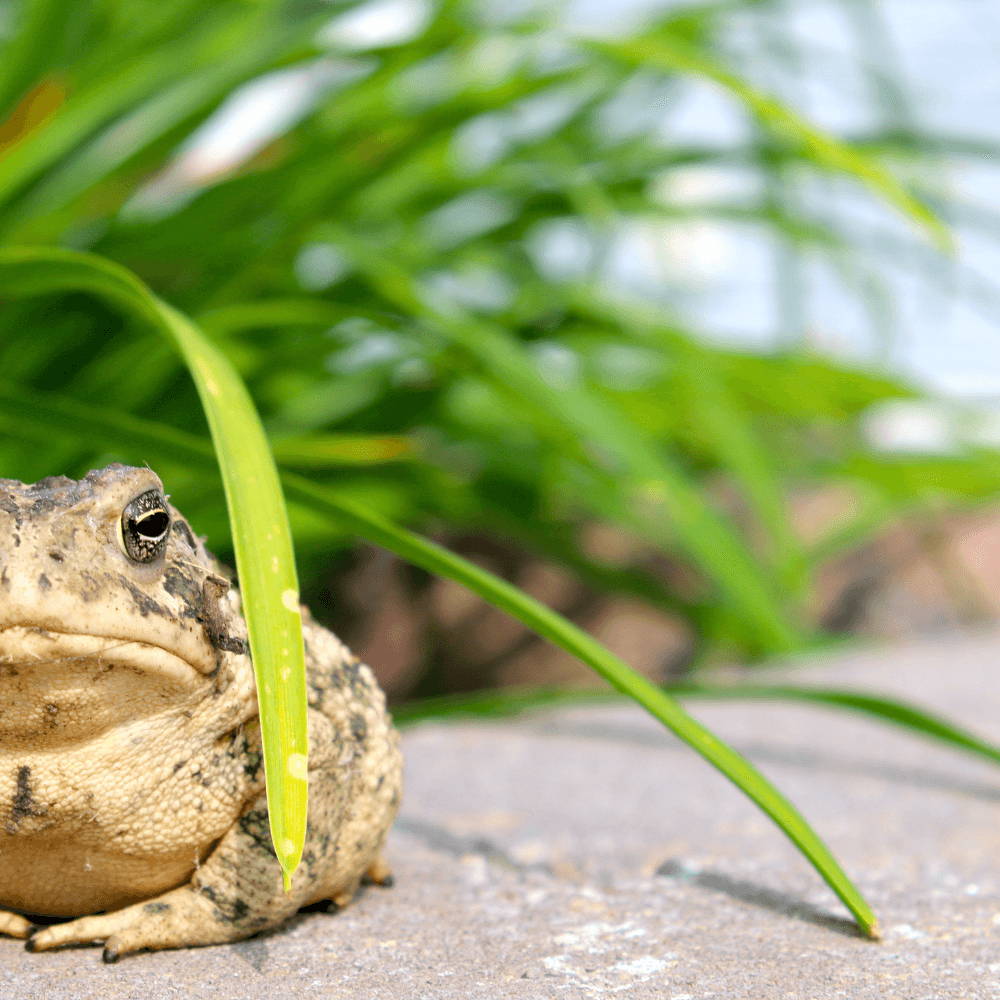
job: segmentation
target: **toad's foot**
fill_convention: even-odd
[[[0,933],[11,937],[24,939],[29,937],[34,926],[27,919],[20,915],[5,911],[0,910]]]
[[[312,817],[338,805],[332,798],[340,792],[332,782],[317,783],[311,771],[310,814],[302,862],[292,876],[290,892],[283,892],[281,868],[271,845],[265,793],[261,793],[249,811],[225,834],[188,883],[146,902],[101,915],[89,916],[39,930],[26,942],[30,951],[41,951],[65,945],[105,940],[104,962],[114,962],[123,954],[142,949],[154,950],[237,941],[280,924],[303,906],[327,898],[342,905],[349,901],[366,869],[384,883],[389,871],[378,858],[379,839],[364,840],[366,816],[344,822],[339,809],[323,823],[314,825]],[[340,838],[319,832],[329,829],[337,830]]]
[[[28,951],[41,951],[69,944],[105,941],[103,961],[111,964],[124,954],[145,948],[153,950],[228,942],[248,936],[261,927],[250,927],[247,920],[231,919],[231,915],[221,911],[211,897],[189,884],[164,894],[152,901],[133,905],[111,913],[85,917],[37,931],[26,943]],[[265,926],[271,921],[263,920],[260,925]]]
[[[365,873],[365,878],[372,883],[384,888],[392,888],[395,883],[395,877],[380,853],[367,869]]]
[[[137,904],[111,913],[85,917],[37,931],[26,944],[29,951],[40,951],[71,944],[105,941],[103,962],[112,963],[125,954],[142,949],[156,950],[236,941],[267,927],[279,924],[295,906],[294,899],[302,896],[301,892],[275,898],[276,912],[251,915],[239,899],[224,902],[217,892],[202,879],[200,888],[190,884],[171,891],[149,902]],[[394,879],[380,856],[368,868],[367,877],[377,884],[389,887]],[[0,917],[21,923],[9,925],[15,930],[0,922],[0,930],[17,937],[27,937],[33,926],[22,917],[0,912]],[[353,893],[346,890],[333,895],[339,905],[346,905]]]
[[[225,834],[188,883],[148,901],[104,914],[84,917],[36,931],[26,944],[29,951],[41,951],[65,945],[105,940],[104,962],[114,962],[123,954],[145,948],[152,950],[224,943],[245,938],[264,929],[276,926],[307,902],[311,879],[308,865],[301,865],[293,875],[291,893],[283,893],[281,870],[271,844],[268,826],[266,798],[262,792],[251,809]]]

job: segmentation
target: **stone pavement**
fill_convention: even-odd
[[[394,890],[367,889],[343,912],[301,914],[280,931],[234,945],[132,956],[106,968],[96,947],[29,955],[18,941],[0,940],[0,996],[3,1000],[81,998],[493,998],[532,1000],[620,995],[627,1000],[725,998],[1000,998],[1000,769],[873,722],[813,707],[695,702],[693,712],[750,757],[798,805],[875,907],[886,935],[881,945],[860,938],[840,903],[771,823],[726,781],[640,710],[621,705],[555,710],[508,721],[426,724],[406,730],[407,796],[387,851],[398,880]],[[795,676],[810,683],[847,684],[896,693],[935,709],[1000,742],[1000,635],[851,654],[802,666]]]

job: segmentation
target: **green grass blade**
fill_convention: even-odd
[[[327,514],[356,533],[387,548],[424,569],[451,578],[523,622],[545,638],[579,658],[608,681],[613,687],[634,699],[731,780],[777,824],[808,859],[854,915],[862,929],[874,938],[881,937],[875,915],[828,849],[792,804],[752,765],[691,716],[667,693],[626,665],[592,637],[543,604],[499,578],[427,540],[394,525],[300,477],[288,474],[282,476],[288,497]]]
[[[326,515],[355,534],[384,547],[428,571],[453,579],[507,612],[596,670],[621,692],[633,698],[734,782],[785,832],[849,908],[867,934],[878,938],[878,923],[872,911],[826,847],[793,806],[756,769],[683,710],[672,697],[627,666],[586,633],[544,605],[499,578],[439,546],[370,513],[365,508],[291,472],[281,475],[287,497]],[[44,397],[0,385],[0,411],[14,418],[27,412],[34,422],[49,420],[60,430],[75,421],[75,434],[144,449],[161,448],[173,458],[182,458],[186,447],[188,464],[211,468],[207,445],[196,437],[127,415],[120,426],[109,412],[59,401],[49,405]]]
[[[618,693],[599,689],[543,688],[515,687],[456,693],[414,700],[392,705],[394,724],[401,727],[428,720],[447,718],[491,718],[515,716],[523,712],[557,706],[606,703],[610,701],[622,701]]]
[[[207,416],[218,458],[233,529],[234,549],[257,681],[272,841],[284,874],[286,892],[290,887],[290,878],[301,858],[305,836],[308,791],[305,671],[298,584],[290,527],[277,471],[262,425],[248,391],[226,358],[182,315],[165,306],[167,319],[172,319],[173,336],[192,372]]]
[[[23,26],[15,40],[8,40],[2,51],[0,62],[0,123],[6,119],[49,64],[53,54],[53,38],[61,31],[66,14],[64,3],[60,0],[33,0],[28,3],[22,4],[18,14]]]
[[[158,299],[132,273],[99,257],[48,248],[21,248],[0,250],[0,294],[18,295],[71,290],[85,290],[147,320],[177,347],[189,367],[205,409],[217,453],[232,524],[234,547],[257,681],[271,829],[275,851],[285,873],[286,886],[301,857],[305,833],[307,801],[307,748],[304,655],[293,546],[277,471],[260,420],[245,387],[225,357],[181,314]]]
[[[796,144],[805,156],[824,169],[852,176],[895,205],[906,215],[924,225],[941,249],[950,250],[951,238],[947,229],[936,215],[872,157],[864,155],[816,128],[776,99],[758,90],[714,61],[702,51],[680,41],[661,34],[618,42],[607,41],[591,42],[592,46],[629,65],[652,67],[670,72],[690,73],[713,80],[734,93],[749,107],[764,126],[780,139]]]
[[[908,730],[912,733],[945,743],[956,749],[970,752],[1000,765],[1000,746],[991,743],[934,713],[896,698],[852,689],[822,688],[788,685],[737,684],[721,686],[677,684],[665,688],[669,694],[677,699],[779,701],[800,702],[861,713]],[[393,716],[399,726],[427,719],[458,716],[490,717],[515,715],[523,711],[556,705],[600,703],[616,697],[606,691],[581,689],[516,687],[447,695],[406,702],[393,707]]]
[[[315,469],[368,466],[415,458],[415,449],[412,441],[402,436],[377,435],[318,434],[309,436],[278,440],[273,443],[274,456],[279,465],[296,468]]]
[[[891,697],[857,690],[786,685],[775,686],[748,684],[719,687],[695,685],[676,685],[669,688],[671,694],[683,698],[702,698],[716,700],[768,700],[804,702],[863,713],[986,758],[994,763],[1000,763],[1000,747],[982,739],[942,717],[919,707]]]
[[[363,316],[385,323],[389,319],[353,304],[346,306],[320,299],[296,298],[261,300],[226,306],[199,314],[196,319],[200,327],[213,336],[226,336],[238,331],[278,326],[333,326],[345,319]]]

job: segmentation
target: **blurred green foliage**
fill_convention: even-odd
[[[781,4],[764,2],[689,4],[627,38],[595,44],[560,31],[541,13],[510,20],[471,5],[445,2],[403,43],[364,49],[352,34],[350,6],[311,1],[25,0],[5,4],[0,73],[0,233],[5,243],[89,249],[128,267],[171,304],[196,318],[247,381],[282,464],[387,518],[427,533],[479,529],[509,538],[605,590],[628,594],[681,615],[693,626],[699,662],[732,655],[751,660],[823,640],[810,592],[818,568],[905,513],[982,501],[1000,487],[1000,457],[980,450],[926,460],[875,455],[865,444],[861,419],[877,403],[916,395],[906,384],[819,357],[794,337],[769,356],[714,347],[679,320],[684,281],[667,273],[645,300],[614,285],[607,264],[630,231],[655,242],[706,220],[746,228],[785,253],[789,286],[775,289],[780,315],[796,315],[796,268],[814,258],[855,279],[874,324],[885,314],[871,232],[833,202],[815,210],[801,192],[830,177],[909,217],[914,248],[943,237],[918,183],[934,179],[931,140],[889,121],[849,146],[819,133],[731,63],[725,34],[737,16],[766,35],[781,21]],[[206,435],[204,418],[186,371],[157,335],[81,294],[11,300],[0,314],[0,372],[7,383]],[[0,475],[30,481],[55,473],[78,475],[121,454],[1,410]],[[727,146],[677,144],[661,128],[662,106],[690,76],[713,80],[746,113],[745,135]],[[224,502],[217,483],[150,444],[142,456],[166,481],[174,500],[225,560],[231,551]],[[303,596],[315,595],[354,539],[292,502]],[[807,546],[791,528],[788,507],[793,492],[826,484],[847,486],[858,501],[853,520]],[[611,523],[684,570],[664,579],[638,564],[608,568],[581,543],[586,524]],[[693,203],[672,193],[677,179],[708,168],[751,179],[748,194]],[[255,143],[239,144],[269,114],[282,121]],[[240,105],[243,84],[256,88],[257,105]],[[205,130],[227,114],[228,130]]]

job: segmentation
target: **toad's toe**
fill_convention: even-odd
[[[187,884],[146,903],[137,904],[109,914],[85,917],[37,931],[28,942],[29,950],[40,951],[67,945],[105,941],[103,960],[111,964],[125,954],[144,949],[155,950],[222,943],[248,936],[254,929],[225,918],[209,897]]]

